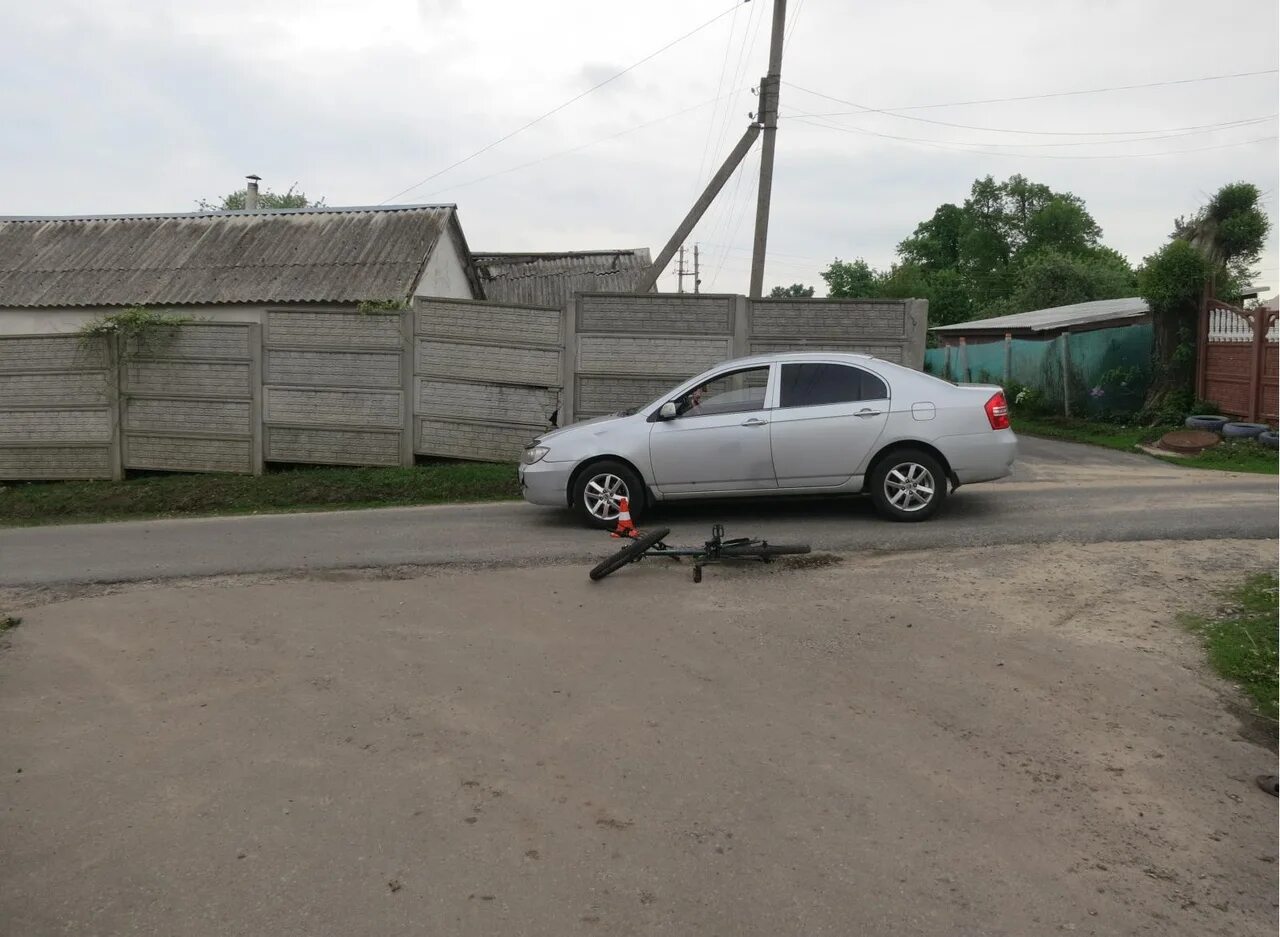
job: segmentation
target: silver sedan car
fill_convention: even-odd
[[[869,493],[881,515],[894,520],[919,521],[936,514],[950,491],[961,485],[997,479],[1011,473],[1017,448],[1003,391],[997,386],[955,385],[892,363],[863,355],[815,352],[756,356],[727,362],[690,379],[642,407],[548,432],[526,447],[518,473],[523,496],[532,503],[572,509],[590,526],[614,526],[621,498],[627,497],[633,520],[657,502],[679,499]]]

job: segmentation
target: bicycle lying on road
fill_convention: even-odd
[[[666,557],[678,562],[685,557],[694,559],[693,578],[694,583],[701,582],[703,567],[707,564],[728,560],[757,559],[766,563],[779,556],[810,553],[809,544],[774,544],[764,540],[746,538],[724,539],[724,528],[718,524],[713,527],[712,537],[700,547],[692,548],[671,547],[664,542],[671,530],[665,528],[638,534],[620,550],[594,567],[588,575],[593,580],[599,580],[628,565],[648,557]]]

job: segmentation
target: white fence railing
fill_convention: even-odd
[[[1210,307],[1209,315],[1208,339],[1214,342],[1234,342],[1247,343],[1252,341],[1253,329],[1252,323],[1239,314],[1229,309]],[[1277,341],[1277,327],[1273,324],[1266,335],[1267,341]]]

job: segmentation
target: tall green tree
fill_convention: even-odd
[[[815,291],[814,287],[798,283],[794,283],[787,287],[779,286],[774,286],[770,292],[769,298],[774,299],[801,298],[813,298]]]
[[[1087,253],[1075,254],[1052,248],[1044,248],[1026,258],[1017,269],[1013,291],[1009,298],[1009,305],[1016,311],[1048,308],[1077,303],[1134,296],[1137,284],[1134,272],[1125,258],[1110,249],[1099,248]]]
[[[1150,412],[1184,410],[1190,406],[1193,386],[1197,319],[1203,300],[1214,295],[1228,300],[1237,298],[1241,287],[1255,275],[1252,269],[1260,255],[1271,225],[1261,206],[1258,186],[1241,182],[1223,186],[1204,207],[1189,217],[1176,219],[1170,241],[1146,259],[1138,274],[1138,291],[1151,308],[1153,327],[1153,377],[1145,407]]]
[[[1121,256],[1101,246],[1101,230],[1079,197],[1016,174],[1001,182],[989,176],[974,181],[963,204],[944,203],[897,246],[898,262],[888,271],[875,271],[861,261],[834,263],[823,275],[835,296],[914,296],[930,300],[930,325],[948,324],[1044,307],[1133,294],[1134,274]]]
[[[828,286],[828,297],[833,298],[873,298],[881,295],[879,285],[881,275],[863,259],[859,259],[849,262],[834,260],[828,269],[821,274]]]
[[[325,199],[310,200],[306,194],[297,188],[296,182],[285,193],[277,193],[265,188],[261,189],[258,198],[258,207],[264,209],[292,209],[325,207]],[[235,211],[244,210],[246,201],[247,189],[242,188],[221,197],[217,202],[204,199],[199,199],[197,203],[201,211]]]

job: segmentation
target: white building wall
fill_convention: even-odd
[[[473,291],[472,282],[468,275],[468,268],[451,234],[447,230],[439,240],[414,291],[414,295],[426,297],[473,299],[478,298]]]

